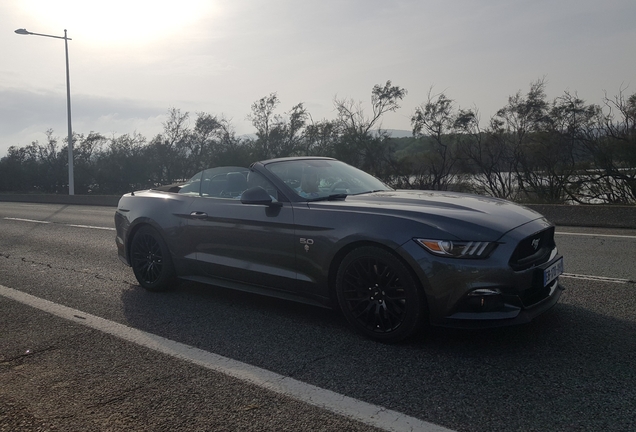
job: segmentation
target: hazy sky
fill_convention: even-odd
[[[389,80],[409,91],[399,111],[384,118],[383,127],[409,130],[412,111],[426,100],[429,90],[443,92],[463,108],[476,107],[485,121],[517,91],[526,92],[530,83],[545,76],[550,100],[566,91],[575,92],[589,103],[601,103],[605,92],[611,96],[623,89],[627,94],[636,93],[636,0],[319,0],[179,0],[110,0],[106,3],[81,0],[1,0],[0,9],[0,157],[10,145],[25,146],[36,140],[44,142],[47,128],[61,138],[66,136],[66,93],[64,40],[14,34],[15,29],[62,36],[68,29],[70,64],[73,131],[85,134],[95,131],[110,136],[138,132],[150,138],[161,132],[166,113],[172,107],[192,113],[203,112],[230,118],[238,135],[254,132],[246,117],[253,102],[276,91],[281,102],[280,115],[302,101],[315,120],[334,119],[333,97],[359,100],[368,111],[372,86]]]

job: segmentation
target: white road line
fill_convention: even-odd
[[[48,205],[43,203],[41,204],[30,204],[16,203],[12,203],[17,207],[40,207],[40,208],[45,206]]]
[[[35,223],[48,224],[52,223],[50,221],[32,220],[31,219],[17,218],[5,217],[2,219],[17,221]]]
[[[84,225],[70,224],[62,224],[64,225],[72,227],[83,228],[93,229],[104,230],[109,230],[114,231],[117,229],[110,227],[101,227]]]
[[[309,384],[260,368],[174,341],[92,315],[0,285],[0,295],[65,319],[173,357],[238,379],[295,399],[384,430],[393,431],[452,432],[452,430],[376,405],[371,404]]]
[[[565,232],[558,232],[558,231],[554,233],[557,235],[564,235],[581,236],[602,237],[624,238],[632,239],[636,239],[636,236],[624,235],[619,235],[601,234],[587,233]]]
[[[49,224],[53,223],[54,224],[72,227],[81,228],[104,230],[114,231],[117,229],[110,227],[104,227],[84,225],[74,224],[69,224],[54,222],[38,220],[25,219],[21,218],[4,217],[3,219],[8,220],[34,223]]]
[[[628,279],[614,278],[598,276],[588,275],[581,275],[577,274],[563,273],[560,277],[579,279],[595,281],[603,282],[618,283],[623,284],[632,283],[634,282]]]

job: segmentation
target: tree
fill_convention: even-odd
[[[569,199],[583,203],[596,194],[595,190],[598,182],[594,179],[596,170],[590,170],[592,162],[589,152],[590,144],[598,141],[599,121],[602,115],[600,107],[596,105],[588,105],[576,95],[566,91],[562,96],[556,98],[552,103],[549,113],[550,118],[549,127],[544,135],[550,138],[549,145],[543,145],[543,151],[549,152],[550,156],[540,155],[544,162],[544,175],[558,192],[551,195],[555,198],[560,199],[561,189]]]
[[[476,191],[492,196],[507,199],[515,198],[517,190],[514,173],[516,165],[516,154],[506,140],[499,139],[490,129],[481,130],[479,118],[476,109],[467,111],[460,110],[454,126],[461,134],[459,138],[459,151],[465,165],[465,169],[472,174],[472,181],[476,186]]]
[[[203,112],[199,112],[190,139],[185,142],[188,148],[187,157],[187,168],[193,172],[197,172],[213,165],[216,154],[219,150],[218,136],[223,126],[217,117]]]
[[[302,150],[302,133],[309,115],[301,102],[296,105],[284,117],[274,113],[280,102],[276,93],[272,93],[253,103],[251,108],[252,114],[247,117],[256,129],[257,140],[254,144],[254,156],[258,159],[267,159],[295,155]]]
[[[337,122],[328,120],[323,120],[318,122],[308,124],[305,128],[302,141],[303,145],[302,152],[305,155],[326,156],[330,156],[334,155],[336,147],[340,139],[340,135]]]
[[[356,103],[351,99],[334,99],[334,104],[338,114],[337,121],[341,138],[340,142],[334,149],[335,157],[365,170],[379,177],[385,176],[387,167],[393,165],[391,144],[388,133],[381,128],[381,117],[388,112],[393,112],[400,108],[399,103],[407,94],[406,90],[398,86],[393,86],[390,80],[382,86],[376,84],[373,88],[371,96],[372,114],[369,118],[365,115],[361,102]],[[377,129],[377,133],[372,133],[373,129]]]
[[[636,93],[627,97],[621,89],[616,97],[610,98],[605,95],[604,102],[606,115],[600,116],[598,131],[594,138],[585,141],[586,146],[591,155],[594,165],[597,170],[594,181],[593,198],[600,199],[606,202],[624,204],[636,202]]]
[[[475,115],[467,111],[455,112],[454,101],[446,97],[443,93],[433,96],[429,90],[428,101],[416,108],[411,120],[413,136],[421,141],[423,145],[422,150],[417,156],[411,160],[410,167],[414,174],[414,184],[419,188],[445,190],[455,177],[455,167],[458,161],[457,152],[457,127],[462,121],[466,124],[470,122],[469,118]]]
[[[19,148],[15,146],[11,146],[8,150],[7,155],[0,160],[0,190],[5,191],[24,191],[27,184],[26,177],[26,152],[24,147]]]
[[[150,179],[151,161],[146,154],[146,138],[136,133],[131,135],[126,134],[108,139],[104,149],[95,157],[95,180],[94,191],[103,194],[119,194],[150,187],[152,183]]]
[[[170,108],[162,131],[149,142],[138,133],[107,138],[96,132],[73,135],[76,191],[80,193],[119,193],[180,181],[205,168],[222,165],[247,165],[257,159],[297,155],[318,155],[335,157],[367,171],[397,187],[443,189],[461,187],[462,174],[470,173],[470,185],[480,193],[511,199],[523,198],[548,202],[599,202],[629,204],[636,202],[636,94],[626,95],[623,89],[613,98],[606,96],[601,105],[588,104],[575,94],[567,92],[552,101],[547,101],[544,78],[531,83],[527,93],[518,92],[508,98],[507,104],[496,113],[482,130],[477,109],[460,109],[446,94],[432,95],[413,112],[411,119],[413,134],[410,138],[394,139],[382,127],[383,115],[399,109],[407,90],[388,82],[372,87],[370,115],[366,114],[361,102],[335,98],[336,118],[314,122],[301,102],[282,115],[277,113],[280,102],[275,92],[253,103],[249,117],[256,131],[256,139],[237,137],[230,122],[222,117],[199,112],[191,128],[189,113]],[[67,146],[48,129],[44,143],[36,141],[24,147],[10,147],[6,155],[0,159],[0,191],[67,193]]]
[[[222,117],[213,116],[205,113],[198,113],[193,135],[195,141],[198,140],[202,145],[201,157],[198,163],[200,169],[216,166],[230,165],[241,166],[247,166],[251,162],[250,147],[246,142],[237,137],[230,121]]]
[[[179,109],[171,108],[168,113],[168,118],[163,124],[164,130],[162,134],[156,136],[148,145],[147,154],[151,161],[153,169],[151,175],[154,182],[158,184],[168,184],[188,178],[190,170],[187,169],[187,161],[190,150],[189,145],[189,141],[191,137],[191,132],[189,128],[189,112],[182,113]]]
[[[99,133],[91,132],[87,137],[82,134],[78,134],[74,136],[74,170],[75,192],[78,194],[85,194],[93,191],[96,183],[95,177],[97,156],[107,141],[105,137]]]
[[[558,163],[553,159],[557,156],[552,150],[559,143],[553,139],[554,135],[548,132],[552,129],[552,120],[549,114],[550,105],[546,99],[544,78],[531,83],[528,93],[524,97],[519,91],[513,96],[509,97],[507,105],[500,109],[490,121],[489,132],[496,146],[504,152],[507,163],[516,179],[516,187],[527,196],[547,202],[561,202],[565,197],[564,179],[559,176],[552,176],[550,172],[555,173],[554,169]]]

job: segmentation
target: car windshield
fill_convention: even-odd
[[[299,196],[311,200],[318,200],[343,197],[347,195],[362,194],[377,191],[383,191],[394,190],[376,178],[367,173],[340,161],[321,159],[301,159],[269,163],[265,167],[284,182]]]

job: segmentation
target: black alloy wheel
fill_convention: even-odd
[[[174,286],[175,279],[174,274],[174,270],[167,245],[156,230],[148,226],[144,226],[138,230],[132,241],[131,248],[131,264],[136,278],[141,286],[151,291],[164,291]]]
[[[391,253],[379,247],[368,246],[352,250],[343,260],[338,270],[336,288],[339,305],[348,322],[360,332],[371,338],[386,342],[395,342],[411,336],[418,328],[425,310],[423,295],[411,273],[402,261]]]

